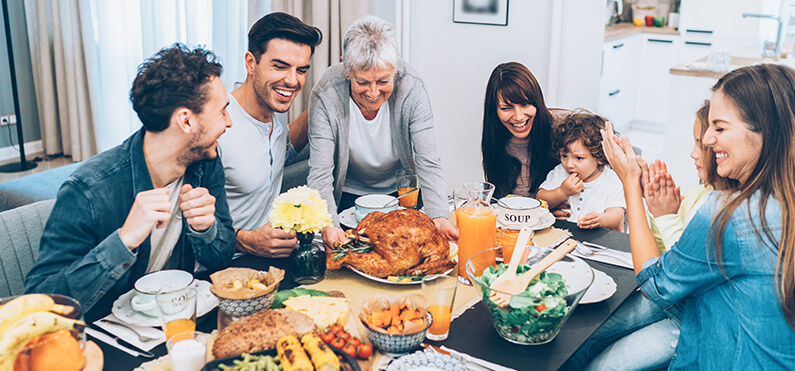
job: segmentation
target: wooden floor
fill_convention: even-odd
[[[29,162],[33,162],[37,163],[37,167],[23,172],[7,173],[0,172],[0,183],[27,175],[45,171],[73,163],[72,158],[63,156],[52,158],[50,158],[42,153],[35,153],[33,154],[26,154],[26,160]],[[18,157],[14,159],[0,162],[0,165],[11,163],[17,163],[20,161]]]

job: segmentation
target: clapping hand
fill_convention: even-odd
[[[680,187],[676,186],[671,175],[667,171],[666,163],[657,160],[649,166],[648,175],[648,179],[644,179],[644,195],[649,211],[655,218],[665,214],[677,214],[681,201]]]
[[[614,134],[612,124],[608,121],[605,128],[601,132],[603,140],[602,145],[605,155],[611,167],[623,183],[634,182],[639,183],[642,171],[629,139],[625,137],[620,138]]]
[[[189,184],[184,184],[181,189],[180,198],[180,207],[188,225],[195,231],[201,232],[206,230],[215,222],[215,197],[211,195],[207,189],[203,187],[194,188]]]
[[[169,191],[165,188],[159,188],[141,192],[137,194],[130,211],[123,225],[119,231],[120,240],[130,249],[137,248],[149,235],[154,227],[163,228],[167,226],[170,219],[171,204],[169,200]]]

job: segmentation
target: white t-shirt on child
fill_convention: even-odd
[[[579,215],[585,215],[591,212],[603,213],[607,208],[616,207],[626,208],[622,184],[620,180],[612,169],[605,166],[603,172],[593,181],[583,183],[583,190],[578,194],[568,197],[567,201],[571,208],[571,214],[568,221],[577,223]],[[548,173],[546,180],[540,186],[541,189],[548,190],[553,190],[559,187],[562,183],[569,175],[565,170],[561,163]]]

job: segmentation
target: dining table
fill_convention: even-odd
[[[492,325],[487,309],[479,302],[464,311],[452,321],[448,339],[438,342],[425,340],[428,344],[446,347],[495,364],[518,370],[558,370],[596,330],[627,298],[637,290],[634,270],[590,260],[585,260],[591,267],[603,271],[616,282],[616,292],[607,299],[594,303],[578,305],[554,340],[542,345],[521,345],[512,343],[500,337]],[[579,229],[575,223],[556,219],[553,227],[569,231],[574,239],[593,243],[621,251],[630,252],[629,234],[603,229]],[[133,357],[101,341],[94,339],[104,352],[104,370],[132,370],[152,359],[141,357]],[[286,270],[288,258],[277,259],[246,255],[233,259],[232,266],[266,270],[271,266]],[[217,308],[197,320],[197,330],[209,333],[217,328]],[[289,289],[297,286],[287,273],[278,289]],[[167,354],[165,345],[161,344],[150,351],[158,358]],[[209,280],[209,272],[195,274],[197,279]],[[359,276],[351,275],[348,280],[363,280]],[[383,283],[385,290],[391,286]]]

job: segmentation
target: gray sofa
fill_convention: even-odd
[[[18,178],[0,183],[0,212],[12,209],[39,201],[55,199],[61,184],[76,170],[80,163],[75,163]],[[308,162],[309,152],[308,144],[300,154],[285,166],[284,178],[282,188],[282,192],[294,187],[306,184],[306,180],[309,170]]]

